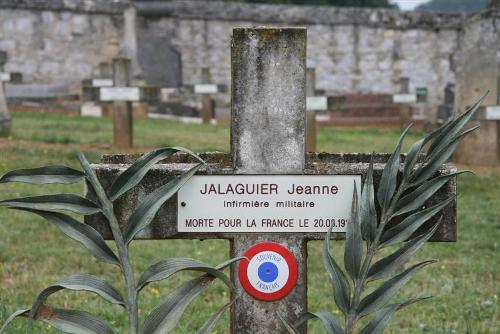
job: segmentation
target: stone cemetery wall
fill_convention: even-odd
[[[201,67],[210,67],[214,83],[228,84],[230,76],[229,45],[232,28],[265,25],[285,25],[308,26],[308,67],[316,67],[317,89],[324,90],[329,94],[362,93],[382,93],[391,94],[399,91],[399,78],[410,77],[410,89],[413,93],[416,87],[428,87],[430,104],[437,105],[443,98],[443,90],[447,83],[455,83],[454,55],[458,47],[459,30],[464,16],[457,14],[439,14],[404,12],[385,10],[299,6],[259,5],[216,2],[211,2],[210,6],[198,1],[173,1],[154,6],[146,3],[138,3],[138,11],[142,18],[141,26],[148,27],[147,32],[166,39],[169,47],[178,51],[182,58],[181,65],[183,82],[189,84],[198,83],[201,77]]]
[[[410,78],[410,91],[414,91],[416,87],[427,87],[430,104],[434,106],[442,102],[445,84],[455,82],[455,55],[459,46],[459,32],[465,17],[459,14],[441,14],[400,12],[388,10],[244,4],[211,1],[209,7],[205,1],[175,0],[160,2],[137,2],[138,13],[137,26],[139,64],[150,84],[169,87],[201,82],[201,67],[210,67],[213,83],[229,85],[230,76],[229,46],[232,28],[264,25],[308,26],[308,65],[317,69],[317,89],[330,94],[360,93],[391,94],[399,91],[399,80],[403,77]],[[77,82],[98,73],[98,63],[108,61],[119,53],[123,32],[123,11],[127,1],[89,0],[24,0],[18,1],[0,0],[0,49],[9,52],[9,59],[6,70],[22,72],[26,82],[52,84]],[[228,102],[230,94],[223,94],[223,98]]]
[[[30,0],[0,0],[0,50],[7,51],[10,58],[6,64],[6,70],[22,72],[24,81],[29,83],[64,84],[78,82],[82,79],[89,77],[97,71],[99,62],[106,61],[118,54],[122,35],[123,20],[121,12],[123,5],[116,1],[100,0],[73,0],[69,1],[57,0],[44,1]]]

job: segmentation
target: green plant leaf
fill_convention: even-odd
[[[440,224],[441,220],[440,220],[430,229],[421,235],[407,242],[395,252],[383,258],[372,265],[369,270],[368,275],[368,280],[374,280],[382,278],[401,268],[423,245],[435,232]]]
[[[84,274],[79,274],[68,276],[62,278],[53,285],[43,290],[37,297],[32,306],[29,316],[30,319],[34,319],[39,309],[45,302],[49,296],[61,290],[85,291],[94,293],[100,296],[104,299],[113,304],[116,304],[125,307],[126,303],[119,291],[107,282],[95,276]]]
[[[361,264],[363,253],[363,242],[361,232],[357,187],[355,181],[351,209],[351,217],[346,230],[346,239],[344,255],[344,263],[346,270],[354,282],[359,277],[361,269]]]
[[[428,199],[429,199],[440,189],[452,178],[460,174],[468,172],[469,171],[461,171],[453,173],[436,177],[429,180],[411,192],[404,196],[399,199],[396,204],[394,211],[393,216],[401,215],[417,209],[421,208]]]
[[[382,243],[379,247],[386,247],[402,241],[406,240],[412,236],[417,230],[421,226],[453,201],[456,199],[452,197],[433,206],[417,212],[409,216],[399,223],[384,232],[381,238]]]
[[[44,322],[63,332],[73,334],[114,334],[113,330],[102,320],[95,316],[87,312],[72,310],[52,308],[45,305],[41,305],[35,316],[35,320]],[[12,320],[17,317],[28,317],[29,309],[19,310],[9,317],[7,321],[0,330],[0,334],[4,333],[7,327]]]
[[[404,130],[399,139],[395,151],[391,155],[386,164],[382,174],[377,195],[378,201],[380,205],[383,209],[388,207],[393,195],[396,188],[398,171],[399,171],[401,150],[402,143],[411,125]]]
[[[323,310],[315,312],[307,312],[304,314],[294,323],[295,327],[299,327],[311,319],[318,318],[321,320],[324,327],[328,334],[344,334],[345,332],[340,323],[335,316],[328,312]]]
[[[301,334],[299,330],[292,324],[287,320],[280,314],[278,312],[278,316],[285,327],[285,328],[289,334]]]
[[[124,235],[124,238],[127,244],[131,242],[137,234],[151,223],[161,206],[179,190],[204,164],[198,164],[187,172],[175,178],[157,189],[142,200],[139,206],[129,219]]]
[[[197,334],[208,334],[212,333],[213,330],[223,314],[227,311],[236,300],[236,298],[235,298],[220,308],[211,318],[207,320],[204,324],[197,332]]]
[[[428,162],[417,169],[410,179],[412,184],[417,185],[425,181],[434,175],[444,163],[448,161],[454,152],[461,139],[467,135],[471,132],[476,130],[480,126],[476,126],[460,134],[451,140],[448,145],[443,148],[442,150],[432,154],[429,158]]]
[[[377,226],[377,214],[375,204],[374,194],[373,175],[373,153],[372,155],[370,163],[365,181],[363,188],[361,197],[360,210],[360,218],[361,230],[363,238],[371,243],[375,239]]]
[[[145,321],[141,334],[158,334],[167,333],[175,327],[186,308],[202,291],[204,291],[215,278],[215,277],[209,274],[205,274],[186,283],[179,288],[173,291],[162,304],[152,311]],[[233,263],[234,258],[216,266],[216,269],[222,270]],[[231,283],[228,287],[234,292],[234,285]],[[223,282],[230,282],[227,277]]]
[[[0,206],[4,206],[16,209],[22,208],[48,211],[57,210],[64,210],[86,215],[94,214],[100,211],[99,207],[94,203],[82,197],[72,194],[58,194],[56,195],[47,195],[28,197],[11,199],[0,201]]]
[[[205,272],[224,281],[230,287],[232,283],[226,278],[228,277],[215,267],[199,261],[187,258],[171,258],[157,262],[148,268],[147,268],[138,281],[137,286],[137,291],[141,290],[149,283],[166,279],[175,274],[181,271],[188,270]],[[231,260],[224,265],[225,266],[245,258],[240,257]]]
[[[144,154],[127,169],[119,175],[112,185],[109,192],[109,196],[112,201],[116,199],[139,183],[147,173],[151,167],[160,161],[167,158],[177,152],[184,152],[194,157],[204,164],[204,161],[193,152],[187,149],[179,147],[172,147],[170,148],[161,148]]]
[[[360,318],[374,312],[387,302],[395,293],[415,275],[417,271],[430,264],[437,261],[429,260],[431,261],[425,261],[415,265],[394,277],[384,283],[374,291],[362,299],[357,309],[357,313]]]
[[[331,231],[332,227],[328,231],[324,242],[323,251],[323,263],[332,283],[334,299],[336,304],[344,314],[348,313],[350,306],[350,287],[347,279],[344,273],[338,265],[332,256],[330,252],[329,243],[331,236]]]
[[[359,334],[383,334],[384,330],[388,323],[392,314],[404,307],[419,301],[430,298],[431,297],[424,297],[422,298],[413,299],[402,303],[398,303],[389,305],[381,309],[367,325],[361,330]]]
[[[481,104],[489,93],[490,92],[486,92],[483,96],[463,113],[458,117],[456,119],[452,120],[444,126],[432,142],[427,152],[428,156],[435,155],[442,151],[445,147],[449,146],[450,142],[454,140],[457,136],[467,124],[473,116],[478,109]]]
[[[101,235],[95,229],[88,225],[84,224],[69,216],[58,212],[54,212],[29,209],[18,209],[20,210],[30,212],[38,215],[47,220],[47,222],[56,226],[68,237],[80,243],[88,249],[94,257],[102,261],[114,264],[119,266],[120,264],[118,259],[112,250],[107,245]]]
[[[84,177],[84,173],[72,168],[64,166],[45,166],[47,167],[42,167],[30,169],[22,169],[11,171],[0,177],[0,183],[15,182],[21,182],[35,184],[47,184],[56,183],[69,184],[81,181]]]
[[[114,331],[101,319],[87,312],[74,310],[60,309],[55,308],[51,310],[54,316],[41,319],[40,320],[51,325],[55,328],[67,333],[76,334],[114,334]]]
[[[3,334],[7,329],[11,322],[17,318],[22,316],[26,317],[30,310],[31,309],[19,309],[21,310],[16,310],[14,313],[9,316],[0,329],[0,334]]]
[[[408,153],[405,159],[404,170],[404,177],[408,177],[413,170],[417,162],[423,147],[426,141],[426,138],[422,138],[413,144]]]
[[[180,318],[189,304],[203,291],[204,291],[215,278],[210,275],[204,275],[186,283],[171,293],[163,303],[156,308],[149,314],[144,323],[142,334],[154,334],[169,333],[177,324]]]

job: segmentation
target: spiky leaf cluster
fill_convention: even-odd
[[[55,183],[68,184],[86,180],[97,196],[97,202],[72,194],[62,194],[17,198],[0,201],[0,205],[13,209],[26,211],[39,215],[49,223],[59,228],[64,234],[83,245],[98,260],[119,266],[128,290],[125,296],[111,284],[98,277],[86,274],[72,275],[63,277],[40,293],[35,300],[31,308],[18,310],[11,315],[0,329],[0,334],[4,333],[11,322],[18,317],[28,317],[28,330],[33,320],[43,321],[66,333],[93,334],[110,334],[115,333],[106,322],[87,312],[54,308],[47,305],[45,300],[53,294],[63,290],[84,291],[96,294],[105,300],[124,309],[128,313],[130,334],[153,334],[169,332],[174,328],[188,305],[207,288],[214,279],[219,278],[233,291],[233,284],[222,270],[240,258],[233,259],[215,267],[199,261],[187,258],[168,258],[152,265],[143,273],[138,281],[134,279],[129,256],[129,246],[137,234],[148,227],[162,205],[170,198],[205,164],[195,153],[183,148],[174,147],[159,149],[145,154],[116,178],[109,191],[105,191],[84,155],[80,153],[78,157],[83,171],[63,166],[52,166],[12,171],[0,177],[0,183],[15,182],[22,182],[34,184],[48,184]],[[184,152],[196,158],[198,162],[195,166],[185,173],[176,177],[144,198],[129,219],[122,232],[114,212],[113,203],[141,181],[153,165],[177,152]],[[139,327],[138,297],[143,288],[150,283],[167,279],[178,272],[187,270],[200,272],[203,274],[176,289],[157,307],[146,318],[143,325]],[[60,211],[70,211],[84,216],[100,212],[107,218],[118,252],[113,251],[95,229]],[[227,303],[198,330],[200,334],[209,333],[221,316],[231,303]]]
[[[344,317],[344,322],[339,321],[331,312],[323,310],[305,313],[294,322],[287,319],[281,319],[290,333],[300,333],[299,328],[309,320],[316,318],[320,319],[328,334],[379,334],[383,332],[393,314],[404,307],[429,297],[421,297],[389,304],[392,297],[421,269],[436,261],[430,260],[410,265],[401,271],[407,265],[411,258],[435,232],[442,221],[442,216],[422,234],[415,236],[416,231],[455,199],[450,197],[428,207],[424,207],[425,203],[450,180],[462,172],[439,175],[438,171],[445,162],[449,160],[461,139],[477,128],[465,129],[467,124],[477,110],[485,96],[458,117],[450,120],[442,126],[412,145],[403,164],[400,160],[401,147],[409,128],[405,129],[398,141],[396,147],[384,167],[377,192],[375,193],[373,177],[374,163],[370,162],[360,199],[355,184],[353,197],[351,218],[347,227],[344,254],[344,271],[337,263],[330,252],[331,229],[327,232],[323,249],[323,263],[332,284],[334,301]],[[396,251],[389,247],[390,253],[380,258],[380,251],[388,246],[397,246]],[[368,283],[386,280],[370,291],[366,294]],[[364,327],[359,329],[359,320],[370,315],[371,317]],[[396,224],[392,224],[393,220],[402,220]]]

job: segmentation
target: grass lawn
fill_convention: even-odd
[[[428,243],[412,262],[432,258],[440,261],[420,272],[394,300],[401,300],[408,297],[433,295],[433,299],[409,307],[395,314],[386,333],[500,333],[500,314],[498,305],[500,262],[499,248],[500,232],[500,179],[498,171],[483,171],[480,176],[464,175],[459,179],[459,243]],[[30,306],[36,294],[65,274],[90,273],[105,278],[123,289],[119,272],[111,266],[99,263],[78,244],[67,238],[57,229],[32,215],[0,208],[0,325],[16,308]],[[75,150],[82,149],[91,161],[97,162],[101,153],[114,151],[109,147],[112,137],[112,127],[110,119],[83,118],[75,116],[40,115],[28,113],[15,113],[12,138],[0,140],[0,174],[13,169],[61,163],[76,167]],[[225,126],[188,125],[162,120],[137,120],[135,124],[135,141],[139,150],[162,146],[184,146],[197,151],[229,151],[229,128]],[[167,240],[163,241],[138,241],[132,245],[133,263],[136,274],[141,272],[150,264],[165,257],[184,256],[196,258],[215,265],[228,258],[229,244],[223,241]],[[395,130],[321,128],[319,132],[318,147],[320,151],[335,152],[390,152],[400,132]],[[59,292],[49,299],[51,305],[90,311],[108,321],[118,333],[125,333],[126,316],[121,308],[108,304],[92,294],[69,292]],[[309,247],[309,306],[311,310],[325,309],[335,311],[329,282],[321,262],[321,242],[310,242]],[[221,283],[216,283],[194,304],[190,306],[175,333],[193,333],[220,306],[228,300],[228,292]],[[82,193],[82,184],[63,186],[34,186],[22,184],[0,184],[0,199],[31,195],[64,192]],[[193,275],[183,272],[169,281],[151,285],[142,292],[141,313],[143,317],[174,288]],[[21,333],[26,322],[18,319],[7,333]],[[36,324],[34,333],[55,333],[50,326]],[[217,327],[217,333],[228,333],[228,314]],[[343,242],[334,242],[333,252],[339,260],[342,256]],[[321,326],[313,320],[310,325],[310,333],[323,333]],[[422,134],[410,133],[405,148]]]

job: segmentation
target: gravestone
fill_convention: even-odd
[[[438,125],[442,124],[448,120],[449,118],[453,116],[453,112],[455,95],[454,88],[455,90],[455,85],[451,83],[448,83],[445,88],[444,93],[444,103],[438,106],[437,121]]]
[[[159,100],[159,89],[154,87],[142,86],[142,82],[135,82],[131,86],[130,71],[130,60],[127,58],[114,58],[112,62],[113,78],[113,86],[106,85],[104,86],[88,86],[86,96],[90,101],[98,101],[101,103],[112,103],[113,125],[113,143],[117,148],[128,149],[133,147],[133,110],[132,103],[144,101],[154,102]]]
[[[393,95],[393,103],[400,104],[400,123],[402,128],[407,127],[411,123],[412,119],[411,109],[411,105],[417,102],[417,94],[409,94],[409,78],[402,77],[399,84],[400,90],[398,94]]]
[[[9,82],[14,83],[18,83],[22,81],[22,74],[15,72],[5,72],[4,69],[5,64],[8,60],[8,56],[7,52],[0,51],[0,137],[7,136],[9,135],[11,130],[12,124],[12,118],[8,110],[7,99],[5,89],[5,83]]]
[[[118,96],[108,96],[103,96],[103,92],[101,89],[100,96],[101,100],[106,101],[113,100],[113,142],[116,147],[127,149],[133,147],[133,127],[132,100],[139,100],[137,90],[132,91],[129,93],[124,90],[123,99],[119,99]],[[130,84],[130,60],[125,58],[117,58],[113,60],[113,82],[115,87],[128,87]]]
[[[215,102],[211,95],[218,93],[218,86],[212,83],[210,72],[210,68],[205,67],[201,69],[201,84],[195,85],[194,88],[194,92],[201,95],[202,106],[200,111],[200,115],[202,119],[202,124],[209,124],[215,113]]]
[[[454,156],[454,161],[465,164],[495,166],[500,165],[500,54],[500,28],[498,24],[500,20],[500,7],[496,6],[498,2],[492,1],[488,11],[484,13],[479,13],[469,18],[460,37],[461,48],[457,58],[457,70],[455,103],[457,112],[463,112],[467,106],[471,105],[484,93],[489,92],[482,104],[482,108],[477,112],[475,120],[470,122],[470,126],[481,126],[478,130],[466,137],[458,147]]]
[[[160,209],[151,226],[139,234],[137,238],[151,240],[176,238],[195,239],[230,239],[230,257],[240,256],[253,246],[261,242],[277,242],[291,251],[298,265],[297,284],[290,293],[278,301],[268,302],[256,299],[244,292],[233,265],[230,276],[237,287],[234,296],[239,296],[231,310],[231,334],[285,333],[278,315],[294,320],[307,309],[307,241],[324,239],[328,224],[336,224],[332,239],[343,239],[355,181],[359,182],[367,174],[371,154],[306,154],[306,28],[239,28],[233,30],[231,49],[232,81],[231,155],[220,153],[205,153],[200,156],[208,163],[187,184]],[[117,200],[115,204],[117,218],[122,226],[145,196],[195,165],[196,161],[191,157],[181,154],[155,165],[139,185]],[[244,186],[260,185],[261,192],[254,201],[269,201],[279,207],[278,201],[297,195],[300,201],[283,204],[287,207],[269,211],[264,207],[236,207],[232,204],[249,198],[244,195],[215,190],[229,183],[238,183]],[[104,187],[109,189],[113,181],[135,158],[129,155],[109,155],[103,157],[101,164],[92,165]],[[443,222],[432,239],[436,241],[456,241],[456,201],[443,210]],[[335,185],[335,202],[328,195],[304,196],[295,183],[312,183]],[[103,215],[86,216],[86,222],[94,227],[106,238],[112,237]],[[456,183],[453,179],[428,202],[429,206],[456,193]],[[374,159],[374,179],[377,187],[389,154],[375,154]],[[273,194],[273,187],[264,184],[288,187],[295,194],[290,196],[277,191]],[[311,200],[319,202],[315,209],[297,207],[296,203]],[[452,165],[444,165],[438,173],[444,174],[456,171]],[[214,186],[214,193],[207,194],[202,185],[210,183]],[[279,217],[288,224],[277,225],[268,221]],[[325,208],[330,221],[321,216]],[[254,227],[250,222],[253,216],[258,222]],[[89,198],[95,198],[94,194],[88,193]],[[200,219],[193,221],[194,214]]]
[[[7,102],[3,82],[0,82],[1,87],[0,88],[0,137],[9,136],[12,124],[12,119],[10,114],[8,110]],[[0,71],[3,71],[5,63],[6,63],[8,58],[7,56],[7,52],[3,51],[0,51]]]
[[[182,87],[182,58],[180,52],[175,49],[170,43],[169,38],[162,36],[153,35],[147,28],[139,28],[137,32],[138,34],[138,61],[142,72],[142,76],[146,81],[148,85],[160,87]],[[147,24],[144,18],[139,19],[138,24]]]
[[[94,96],[100,87],[113,87],[112,66],[109,62],[101,62],[99,65],[99,76],[95,78],[83,80],[82,83],[81,103],[80,114],[83,116],[99,117],[112,115],[112,104],[108,102],[103,102],[99,103],[95,100]]]
[[[3,82],[1,82],[0,85],[1,85],[0,90],[0,137],[8,136],[10,133],[12,125],[12,119],[10,114],[8,110],[7,102]]]
[[[325,111],[328,109],[328,105],[327,96],[316,96],[316,73],[314,68],[307,68],[306,77],[306,123],[307,127],[306,132],[306,148],[307,152],[316,152],[317,134],[317,124],[316,115],[317,111]]]

